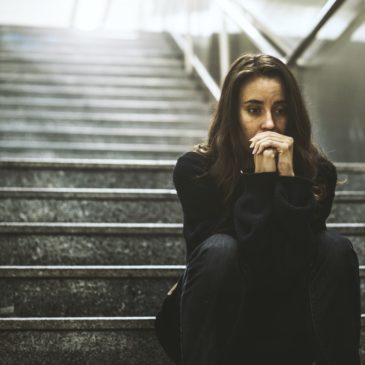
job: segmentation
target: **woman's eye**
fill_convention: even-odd
[[[246,110],[251,114],[252,114],[256,115],[260,113],[260,108],[252,107],[250,107]]]
[[[286,109],[284,108],[278,108],[274,110],[274,114],[279,116],[287,114],[286,113]]]

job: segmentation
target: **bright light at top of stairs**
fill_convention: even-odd
[[[105,4],[105,0],[86,0],[88,1],[81,0],[78,7],[77,11],[76,20],[76,28],[83,30],[94,30],[98,28],[100,24]]]

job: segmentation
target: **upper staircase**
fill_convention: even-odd
[[[46,28],[0,27],[0,339],[1,364],[91,364],[158,365],[171,364],[157,343],[153,328],[154,317],[167,291],[184,269],[185,245],[182,236],[182,214],[172,183],[171,175],[176,158],[205,137],[209,122],[210,105],[197,80],[185,75],[181,53],[167,34],[132,33],[116,39]],[[329,225],[348,236],[353,242],[362,264],[365,260],[365,191],[365,164],[337,164],[340,179],[347,178],[349,182],[339,187]]]

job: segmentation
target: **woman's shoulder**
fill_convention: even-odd
[[[207,168],[207,157],[200,153],[194,151],[190,151],[185,153],[177,159],[175,170],[177,169],[190,170],[204,170],[204,172]]]
[[[180,179],[191,179],[191,178],[204,175],[207,171],[207,158],[203,155],[194,151],[190,151],[185,153],[177,159],[173,174],[175,182]]]
[[[194,150],[186,152],[177,159],[177,163],[198,163],[203,164],[206,162],[207,158],[202,154],[196,151],[192,151]]]
[[[329,183],[336,184],[337,178],[337,171],[335,165],[329,159],[322,155],[318,157],[317,170],[316,180],[320,182],[325,182]]]

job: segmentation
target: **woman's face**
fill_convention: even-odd
[[[279,133],[284,134],[287,124],[287,119],[285,95],[282,85],[279,79],[262,76],[258,76],[248,80],[242,85],[239,98],[240,112],[240,123],[245,135],[247,142],[258,133],[270,130]]]

